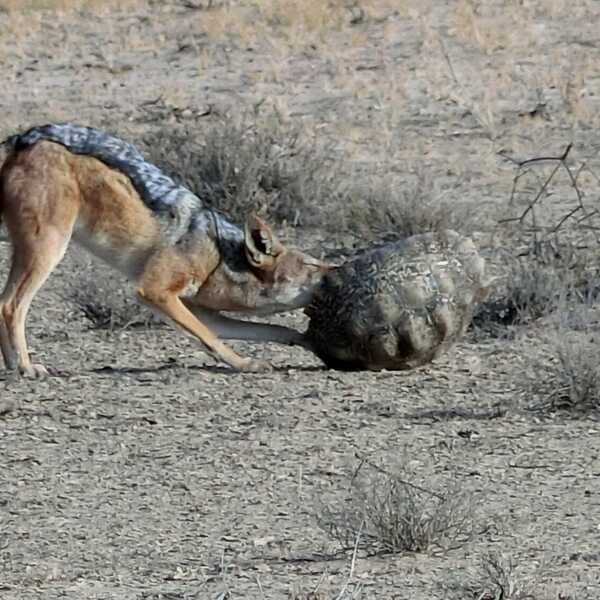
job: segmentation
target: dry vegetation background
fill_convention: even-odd
[[[464,341],[447,358],[410,373],[335,373],[299,349],[243,348],[271,359],[278,369],[266,375],[240,375],[214,365],[191,342],[161,326],[131,302],[127,285],[74,247],[39,296],[30,317],[30,342],[40,360],[63,370],[63,376],[40,382],[21,381],[0,372],[0,598],[172,599],[279,598],[309,600],[362,598],[579,600],[600,598],[600,360],[598,294],[600,63],[600,7],[596,0],[443,1],[381,0],[148,1],[0,0],[0,138],[47,121],[72,121],[108,129],[140,144],[157,163],[240,220],[250,207],[274,219],[284,238],[338,260],[373,242],[449,225],[474,237],[488,260],[497,288]],[[0,242],[0,266],[5,274],[9,247]],[[304,328],[302,314],[279,319]]]

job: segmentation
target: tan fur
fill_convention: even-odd
[[[312,300],[312,293],[330,266],[281,244],[266,224],[252,215],[248,220],[241,264],[247,266],[236,270],[227,266],[216,239],[201,232],[193,232],[172,245],[163,240],[160,219],[141,199],[127,177],[91,157],[72,154],[62,146],[43,140],[29,148],[9,154],[0,172],[0,214],[7,228],[13,249],[10,273],[0,300],[0,347],[6,366],[29,376],[46,374],[44,367],[31,363],[25,337],[25,320],[33,297],[62,258],[71,238],[137,282],[139,299],[182,330],[198,339],[207,351],[236,369],[253,370],[268,368],[267,363],[239,356],[218,338],[274,342],[291,345],[305,343],[300,333],[286,327],[237,321],[218,314],[221,310],[242,311],[251,314],[263,314],[302,307]]]

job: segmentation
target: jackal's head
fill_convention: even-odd
[[[296,249],[284,246],[277,238],[269,226],[255,215],[250,215],[246,221],[244,242],[246,257],[253,271],[260,282],[260,288],[256,297],[256,313],[267,314],[304,307],[310,303],[325,274],[334,266],[303,253]]]

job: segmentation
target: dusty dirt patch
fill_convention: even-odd
[[[538,598],[594,599],[600,596],[600,428],[596,414],[574,418],[531,412],[517,384],[528,353],[540,352],[540,331],[533,325],[504,338],[470,334],[449,357],[410,373],[335,373],[301,350],[248,348],[248,352],[272,359],[278,369],[267,375],[239,375],[214,365],[191,343],[166,328],[117,332],[94,331],[64,296],[91,276],[88,264],[74,247],[36,301],[30,319],[30,340],[38,359],[65,371],[62,377],[39,382],[18,381],[0,372],[0,598],[216,598],[228,590],[236,598],[282,598],[317,587],[335,597],[348,577],[349,559],[317,526],[314,513],[323,494],[342,502],[356,453],[394,458],[408,456],[414,468],[432,476],[452,469],[478,500],[479,534],[465,546],[447,553],[369,557],[359,554],[355,574],[366,598],[471,598],[463,587],[480,556],[491,549],[511,554],[528,581],[546,560],[535,587]],[[270,1],[261,9],[224,5],[207,11],[184,8],[203,3],[87,3],[82,11],[63,1],[58,12],[31,1],[23,11],[11,1],[0,14],[1,136],[50,120],[72,120],[96,126],[114,126],[134,139],[153,127],[189,121],[200,129],[215,115],[263,104],[274,106],[289,120],[301,120],[309,131],[337,141],[359,172],[409,187],[420,173],[433,182],[430,193],[440,199],[470,204],[481,218],[479,241],[491,240],[489,221],[507,201],[513,169],[497,155],[501,151],[520,156],[559,152],[572,140],[578,157],[597,166],[600,83],[597,3],[583,2],[423,2],[417,3],[365,2],[363,14],[335,2],[331,22],[307,18],[297,2],[287,14]],[[0,243],[0,271],[6,272],[8,246]],[[302,315],[286,317],[287,323],[305,326]]]

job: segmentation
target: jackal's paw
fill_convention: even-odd
[[[267,372],[273,370],[273,366],[267,361],[259,359],[253,359],[249,358],[244,361],[244,363],[240,366],[240,370],[244,372]]]
[[[49,372],[42,364],[32,363],[26,366],[22,366],[19,368],[20,374],[24,377],[32,379],[36,379],[46,377],[50,374]]]

